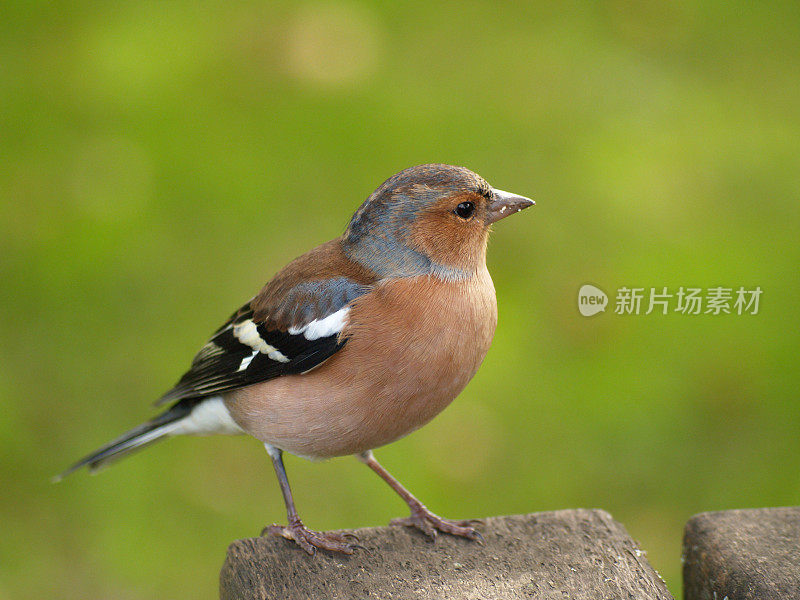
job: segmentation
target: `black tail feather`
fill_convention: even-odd
[[[88,467],[89,471],[93,472],[129,454],[139,450],[161,439],[169,433],[169,425],[178,421],[188,415],[197,403],[197,400],[183,400],[155,418],[126,432],[80,460],[58,475],[54,477],[52,481],[57,482],[84,466]]]

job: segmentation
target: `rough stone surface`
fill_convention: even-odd
[[[693,517],[686,525],[684,540],[684,600],[747,600],[800,599],[800,507],[787,508],[772,508],[703,513]]]
[[[422,534],[406,528],[394,527],[367,528],[353,531],[367,549],[348,556],[319,551],[314,558],[306,554],[287,540],[272,538],[243,539],[231,544],[220,577],[220,596],[224,600],[319,598],[469,599],[608,600],[672,600],[666,587],[624,528],[605,511],[580,509],[545,513],[488,518],[478,527],[485,539],[485,544],[441,534],[433,544]]]

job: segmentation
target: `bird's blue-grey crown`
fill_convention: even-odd
[[[441,198],[457,193],[471,191],[483,195],[491,194],[492,188],[483,178],[466,168],[442,164],[425,164],[405,169],[383,182],[366,200],[354,214],[343,237],[343,247],[349,257],[370,268],[380,277],[405,277],[429,274],[437,274],[446,278],[460,278],[468,275],[460,270],[434,263],[429,257],[407,245],[403,240],[403,230],[416,219],[417,214]]]

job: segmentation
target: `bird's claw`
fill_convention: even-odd
[[[413,507],[410,517],[393,519],[389,525],[412,527],[417,528],[434,541],[440,531],[473,540],[483,544],[485,538],[471,525],[482,522],[478,520],[452,520],[443,518],[436,515],[423,506]]]
[[[315,555],[318,548],[350,555],[357,549],[367,550],[359,544],[350,543],[350,539],[359,540],[356,536],[348,533],[342,534],[331,532],[319,532],[307,529],[302,522],[298,521],[285,526],[276,524],[264,528],[261,535],[268,535],[285,538],[294,541],[309,555]]]

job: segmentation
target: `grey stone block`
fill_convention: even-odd
[[[786,508],[771,508],[702,513],[693,517],[686,525],[684,540],[684,600],[769,600],[776,599],[785,600],[800,599],[800,507]]]
[[[580,509],[545,513],[487,518],[479,528],[485,539],[485,544],[441,534],[434,543],[415,530],[396,527],[367,528],[353,531],[367,549],[348,556],[319,551],[315,557],[309,556],[289,541],[275,538],[240,539],[230,546],[220,577],[220,595],[223,600],[364,598],[465,599],[615,600],[619,599],[672,600],[664,584],[624,528],[605,511]]]

